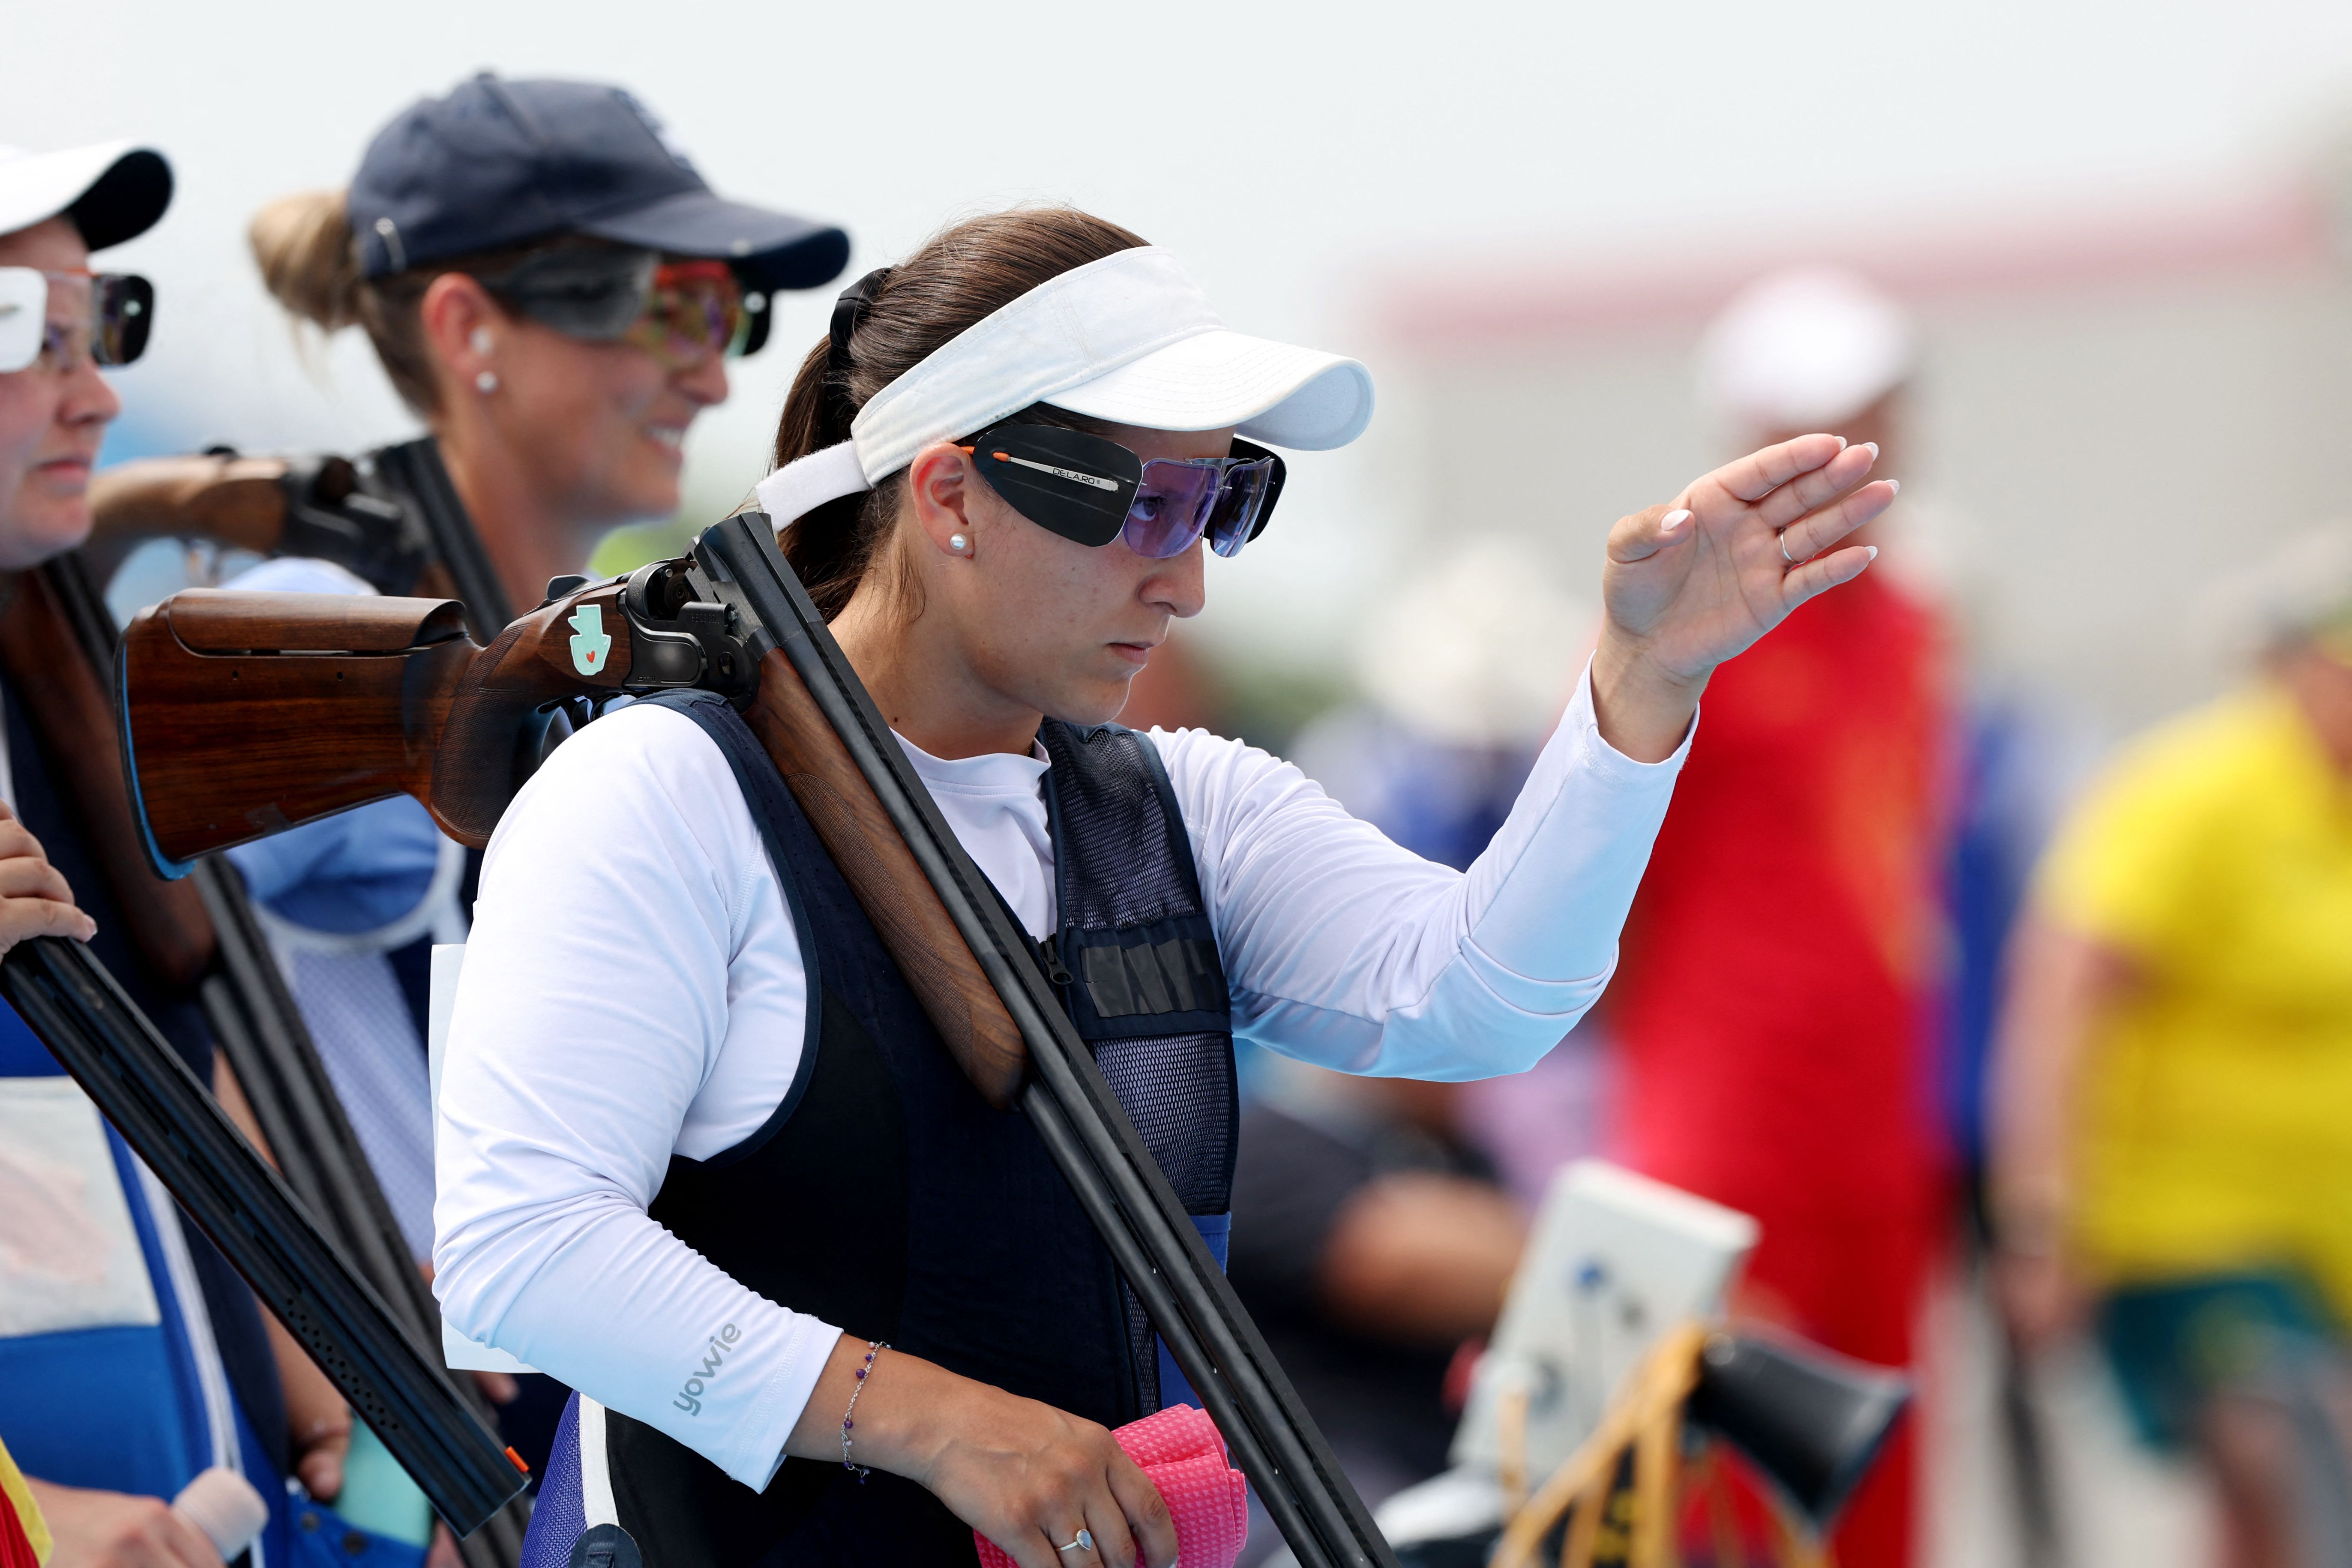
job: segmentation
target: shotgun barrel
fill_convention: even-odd
[[[876,921],[911,982],[916,965],[980,973],[954,989],[975,1015],[971,1033],[986,1037],[998,1019],[1010,1025],[1033,1071],[1017,1092],[1019,1102],[1302,1565],[1394,1565],[1396,1559],[1053,993],[1034,953],[947,824],[778,546],[768,517],[744,511],[706,531],[694,546],[698,580],[751,627],[761,678],[749,719],[870,915],[875,910],[855,868],[887,863],[883,846],[853,830],[866,814],[834,806],[835,787],[811,790],[795,756],[824,741],[793,717],[793,687],[814,706],[961,940],[913,955],[897,951],[910,923]],[[975,1082],[985,1094],[1003,1084],[1001,1055]]]
[[[335,1384],[458,1536],[470,1535],[525,1488],[520,1466],[466,1406],[443,1373],[397,1325],[382,1297],[362,1280],[109,973],[78,942],[43,937],[18,943],[0,963],[0,993]]]

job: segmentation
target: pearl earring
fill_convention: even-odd
[[[949,542],[952,552],[961,554],[966,552],[969,546],[969,542],[963,534],[958,533],[950,536]]]
[[[486,355],[491,353],[494,345],[492,335],[487,327],[478,326],[469,334],[469,345],[476,353]]]
[[[498,377],[494,372],[485,369],[478,374],[475,379],[475,384],[478,391],[486,395],[494,393],[499,384]]]

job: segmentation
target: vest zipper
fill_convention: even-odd
[[[1050,935],[1039,942],[1039,952],[1050,981],[1058,988],[1066,989],[1074,983],[1074,977],[1064,963],[1059,952],[1057,936]]]

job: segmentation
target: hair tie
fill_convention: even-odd
[[[874,269],[839,295],[831,316],[830,331],[831,341],[829,372],[835,378],[845,376],[849,367],[849,353],[852,335],[872,308],[875,299],[893,270],[887,266]]]
[[[856,411],[850,397],[849,378],[851,368],[850,344],[854,332],[870,311],[876,297],[893,270],[886,266],[871,271],[838,296],[830,320],[830,340],[821,405],[824,411],[821,424],[834,440],[845,439]]]

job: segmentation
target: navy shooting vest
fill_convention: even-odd
[[[742,718],[712,693],[685,692],[653,699],[696,720],[728,756],[789,901],[808,978],[807,1031],[796,1080],[768,1121],[740,1144],[705,1161],[675,1157],[649,1215],[738,1280],[773,1300],[997,1386],[1114,1427],[1180,1399],[1196,1404],[1025,1118],[990,1108],[956,1067],[844,879]],[[1223,1257],[1238,1127],[1228,992],[1186,834],[1159,757],[1148,739],[1113,725],[1081,730],[1049,719],[1039,734],[1051,765],[1044,783],[1057,880],[1058,928],[1044,954],[1073,1023],[1214,1252]],[[617,1524],[659,1568],[972,1563],[971,1531],[917,1484],[877,1470],[862,1484],[836,1461],[790,1459],[758,1494],[651,1426],[607,1411],[604,1447]],[[540,1506],[557,1531],[576,1444],[562,1442]],[[593,1532],[564,1557],[597,1557]]]

